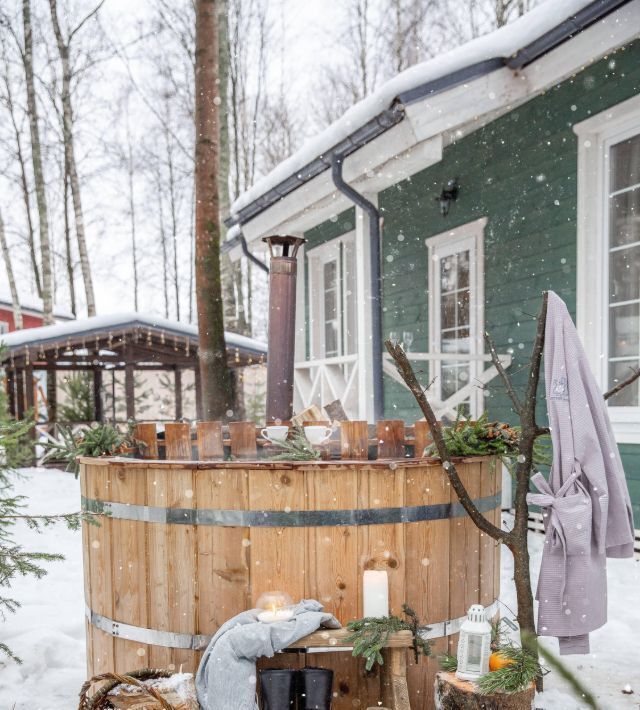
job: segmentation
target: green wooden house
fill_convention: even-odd
[[[300,253],[297,308],[296,407],[339,399],[353,418],[399,417],[412,421],[420,412],[381,351],[382,338],[402,340],[426,382],[433,380],[431,395],[439,414],[452,416],[460,405],[474,417],[486,409],[492,417],[513,421],[514,416],[483,344],[483,330],[490,331],[516,383],[523,386],[542,289],[554,289],[568,303],[603,391],[640,365],[640,0],[555,0],[541,5],[515,23],[398,75],[258,182],[233,204],[227,248],[233,256],[261,257],[261,237],[276,233],[302,235],[308,240]],[[636,515],[640,520],[640,396],[637,382],[609,401],[611,417],[626,467]]]

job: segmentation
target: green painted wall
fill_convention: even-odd
[[[571,126],[640,92],[640,41],[636,41],[445,149],[442,161],[379,194],[379,206],[384,219],[383,248],[383,332],[410,330],[414,332],[414,351],[428,351],[428,299],[426,238],[482,217],[489,218],[485,234],[485,324],[501,351],[513,348],[512,376],[518,388],[524,388],[525,372],[517,372],[527,363],[535,329],[533,317],[539,309],[541,291],[553,288],[565,301],[575,317],[576,279],[576,210],[577,138]],[[410,421],[420,416],[409,392],[385,377],[385,409],[387,416],[397,416]],[[621,449],[637,517],[640,521],[640,446],[622,445]],[[315,244],[348,231],[354,215],[350,211],[314,229],[305,235]],[[514,416],[498,380],[490,382],[486,404],[492,417],[513,422]],[[441,216],[435,199],[447,181],[456,176],[460,182],[460,194],[447,219]],[[544,401],[540,403],[540,422],[544,421]]]

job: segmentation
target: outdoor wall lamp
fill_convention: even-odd
[[[435,198],[438,201],[441,215],[445,217],[448,215],[451,203],[452,202],[457,200],[459,189],[457,178],[453,178],[448,181],[446,187],[442,189],[441,194]]]

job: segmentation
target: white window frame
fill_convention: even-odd
[[[429,349],[430,353],[441,353],[440,312],[441,301],[440,282],[440,259],[463,250],[469,250],[470,256],[469,276],[470,292],[470,354],[480,356],[484,354],[484,232],[488,219],[484,217],[425,239],[428,250],[428,283]],[[470,412],[473,417],[479,416],[484,410],[484,395],[482,387],[472,390],[470,398]],[[482,360],[470,360],[469,374],[471,383],[482,371],[484,366]],[[430,380],[440,381],[441,360],[431,361],[430,372]]]
[[[608,280],[609,274],[608,163],[611,146],[634,135],[640,134],[640,96],[635,96],[572,127],[578,138],[577,265],[576,324],[590,364],[598,383],[604,392],[608,385],[608,331],[609,319]],[[609,414],[617,441],[621,443],[640,443],[640,407],[626,407],[609,404]]]
[[[333,357],[341,357],[344,351],[345,327],[345,314],[342,309],[348,298],[357,299],[357,287],[354,283],[354,292],[348,297],[345,275],[345,261],[340,259],[340,251],[344,244],[355,250],[355,231],[351,231],[311,249],[307,250],[309,286],[308,294],[310,323],[309,334],[309,350],[311,359],[316,358],[325,358],[326,346],[325,348],[324,291],[320,290],[318,280],[325,264],[338,258],[340,269],[339,279],[342,288],[340,300],[338,304],[340,321],[340,326],[338,336],[338,355]],[[354,344],[353,351],[357,353],[357,334],[351,334]],[[354,281],[358,279],[354,270]]]

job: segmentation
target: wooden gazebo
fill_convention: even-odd
[[[104,421],[101,392],[104,372],[124,371],[126,412],[127,419],[136,419],[135,405],[136,399],[134,373],[138,371],[173,371],[175,398],[175,418],[182,419],[182,373],[186,370],[194,370],[196,397],[196,410],[198,418],[202,418],[201,390],[198,363],[198,332],[195,326],[137,313],[127,313],[114,315],[100,316],[18,331],[0,337],[0,343],[5,347],[0,355],[0,361],[6,373],[6,385],[10,410],[15,418],[22,418],[26,410],[34,407],[35,399],[34,372],[46,371],[48,375],[47,390],[48,423],[53,424],[57,418],[56,372],[87,371],[93,373],[94,407],[94,421]],[[266,357],[266,345],[254,339],[233,333],[226,333],[227,361],[236,373],[240,368],[265,362]]]

